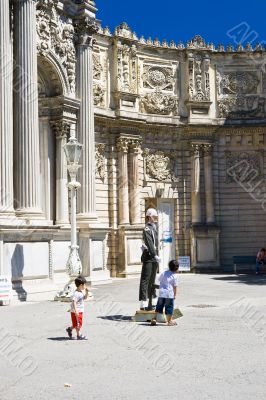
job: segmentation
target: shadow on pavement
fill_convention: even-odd
[[[97,318],[103,319],[105,320],[109,320],[117,322],[127,322],[132,321],[132,317],[131,316],[117,315],[112,315],[108,316],[98,316]]]
[[[49,337],[51,338],[47,338],[47,340],[58,341],[68,341],[72,340],[67,337]]]
[[[266,275],[253,275],[241,274],[239,275],[235,275],[218,277],[214,277],[211,279],[222,281],[224,281],[236,283],[241,283],[249,285],[266,285]]]

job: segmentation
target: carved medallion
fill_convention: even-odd
[[[143,84],[145,88],[158,88],[172,90],[174,81],[173,72],[171,68],[168,68],[156,66],[149,66],[145,65],[144,68],[144,72],[142,77],[143,79]]]
[[[157,151],[151,154],[149,149],[145,149],[143,153],[146,169],[146,174],[155,179],[161,181],[166,181],[164,180],[173,181],[177,181],[175,172],[172,167],[172,160],[161,151]]]

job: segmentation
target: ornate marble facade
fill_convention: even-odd
[[[82,186],[78,198],[78,221],[80,250],[84,272],[92,281],[139,273],[141,235],[146,208],[152,205],[161,209],[161,226],[169,216],[172,245],[167,257],[190,255],[194,270],[222,270],[231,266],[233,255],[253,254],[264,245],[265,226],[264,222],[266,191],[264,176],[265,169],[266,77],[265,68],[266,50],[260,46],[216,47],[197,35],[186,44],[139,38],[124,22],[112,32],[97,21],[95,2],[90,0],[0,0],[1,93],[0,118],[0,274],[11,274],[14,280],[43,278],[55,281],[64,276],[70,236],[66,160],[62,149],[72,130],[84,146],[79,177]]]

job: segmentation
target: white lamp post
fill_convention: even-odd
[[[73,281],[77,276],[81,274],[82,270],[82,266],[78,251],[77,238],[76,213],[76,198],[77,190],[81,185],[76,179],[78,169],[82,166],[78,164],[82,151],[83,145],[79,143],[72,132],[68,142],[63,146],[67,161],[67,167],[70,177],[70,181],[67,185],[71,192],[71,241],[70,252],[67,263],[66,268],[69,274],[70,278],[69,283],[65,286],[64,290],[56,295],[55,300],[67,301],[70,300],[74,290],[75,290],[75,286],[73,285]]]

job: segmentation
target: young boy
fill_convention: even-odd
[[[77,340],[87,340],[86,336],[81,335],[81,331],[83,319],[84,307],[84,300],[87,299],[88,295],[88,290],[89,289],[85,288],[86,280],[84,277],[80,276],[75,279],[76,291],[75,291],[72,299],[71,308],[71,313],[72,327],[68,327],[66,330],[70,339],[72,339],[72,330],[75,329],[77,333]],[[84,291],[85,289],[85,293],[84,295]]]
[[[156,313],[163,314],[164,307],[167,320],[168,326],[173,326],[177,323],[173,321],[174,303],[174,299],[176,298],[176,294],[178,282],[177,271],[178,273],[179,263],[175,260],[169,261],[169,270],[163,272],[159,279],[160,284],[159,289],[159,297],[157,303],[156,309]],[[151,326],[156,325],[156,317],[151,320]]]

